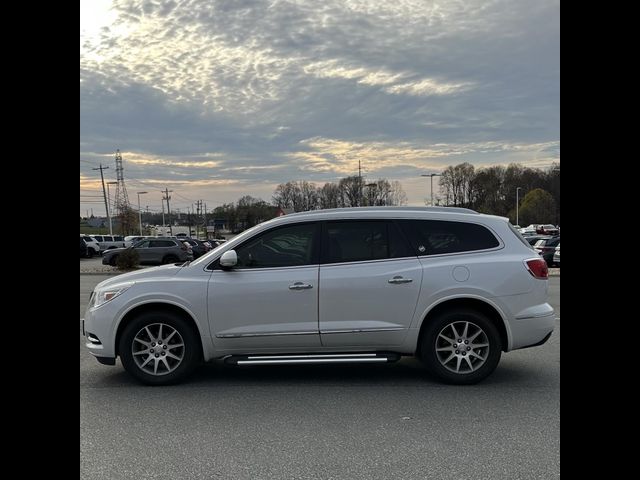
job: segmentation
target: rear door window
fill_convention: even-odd
[[[412,252],[402,234],[394,223],[389,221],[337,221],[335,222],[327,222],[325,226],[323,263],[335,263],[377,260],[413,256]]]

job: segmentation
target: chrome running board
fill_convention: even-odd
[[[280,355],[254,355],[230,356],[225,358],[225,362],[237,365],[264,365],[319,364],[342,363],[387,363],[399,360],[400,355],[395,353],[353,353],[351,354],[302,354]]]

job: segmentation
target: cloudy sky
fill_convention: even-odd
[[[115,181],[115,150],[121,149],[129,198],[137,204],[136,191],[147,191],[141,206],[160,211],[162,188],[173,189],[171,207],[185,211],[195,200],[204,199],[209,209],[247,194],[270,200],[276,184],[291,180],[307,180],[320,184],[358,173],[358,159],[368,180],[383,178],[401,181],[411,205],[423,205],[429,194],[429,179],[419,177],[465,161],[477,167],[515,162],[542,169],[559,160],[559,0],[217,0],[81,0],[80,83],[81,109],[80,156],[81,216],[91,209],[96,215],[105,213],[99,173],[92,168],[106,164],[105,181]]]

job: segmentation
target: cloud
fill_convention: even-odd
[[[532,166],[544,166],[559,159],[559,9],[557,0],[518,2],[507,0],[430,1],[424,0],[365,1],[361,0],[178,1],[114,0],[109,6],[101,2],[83,2],[81,23],[81,186],[96,185],[96,172],[90,169],[101,162],[112,165],[115,149],[124,151],[126,180],[154,185],[169,184],[186,197],[230,201],[246,193],[269,197],[272,187],[282,181],[304,179],[323,183],[357,171],[357,159],[373,174],[413,184],[415,174],[465,160],[479,166],[516,161]],[[90,8],[100,8],[92,18]]]
[[[520,155],[535,159],[539,166],[548,166],[559,158],[549,154],[549,150],[559,146],[559,142],[553,142],[529,144],[519,144],[504,142],[485,142],[450,144],[433,144],[402,142],[357,142],[317,137],[300,142],[301,150],[286,154],[290,158],[303,162],[302,169],[319,172],[336,172],[343,175],[353,175],[359,160],[369,173],[376,174],[381,171],[392,172],[394,168],[404,168],[411,167],[411,171],[441,169],[452,163],[460,163],[475,155],[484,157],[488,154],[494,156],[495,162],[485,162],[477,166],[486,166],[503,161],[506,156]]]
[[[405,94],[419,96],[442,95],[446,95],[470,89],[474,85],[471,83],[453,83],[439,82],[433,79],[428,78],[418,81],[394,85],[386,88],[385,91],[394,94]]]

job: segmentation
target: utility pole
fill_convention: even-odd
[[[106,210],[107,217],[109,221],[110,226],[111,225],[109,207],[107,199],[106,191],[105,186],[103,174],[103,170],[109,168],[108,166],[104,167],[100,164],[101,165],[97,168],[93,168],[93,170],[100,170],[102,185],[104,199]],[[110,236],[112,234],[111,230],[110,232]]]
[[[206,216],[207,214],[207,207],[205,202],[204,207],[204,227],[205,231],[204,233],[205,239],[208,239],[208,228]]]
[[[169,218],[169,222],[170,236],[173,236],[172,229],[172,227],[170,217],[170,205],[169,201],[171,197],[168,193],[173,192],[172,190],[168,190],[168,188],[165,188],[165,197],[162,199],[167,201],[167,217]]]
[[[110,195],[110,190],[109,185],[116,185],[119,183],[117,182],[107,182],[107,197],[109,206],[111,206]],[[110,235],[113,235],[112,230],[112,217],[114,216],[109,216],[108,219]]]
[[[434,173],[430,174],[423,174],[420,176],[425,177],[429,177],[431,178],[430,185],[430,192],[431,200],[430,205],[433,206],[433,177],[436,176],[441,176],[441,174],[437,174]]]
[[[359,159],[358,163],[359,175],[358,173],[359,180],[358,184],[359,192],[359,202],[358,206],[362,206],[362,202],[363,198],[362,199],[363,194],[362,187],[361,165],[361,160]]]
[[[162,207],[162,234],[164,237],[165,233],[165,221],[164,202],[164,196],[161,203]]]
[[[196,203],[196,209],[197,207],[196,214],[196,220],[195,224],[196,228],[196,238],[199,238],[199,234],[200,216],[201,212],[202,200],[197,200]]]
[[[517,187],[516,190],[516,225],[520,226],[519,225],[519,190],[523,188],[521,187]]]
[[[187,231],[189,232],[188,236],[191,237],[191,211],[189,206],[187,206],[187,210],[188,226],[189,230]]]

